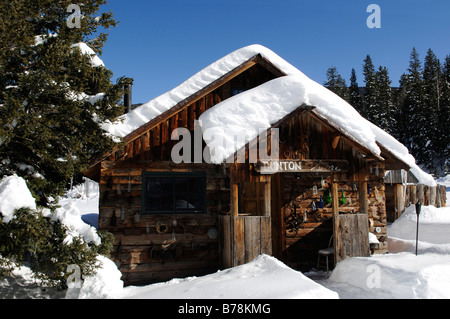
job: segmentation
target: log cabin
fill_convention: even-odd
[[[177,277],[198,276],[246,263],[262,254],[273,255],[295,269],[308,270],[316,266],[318,249],[333,246],[334,264],[348,257],[384,253],[387,248],[387,219],[384,175],[386,170],[403,169],[408,171],[411,166],[397,151],[397,142],[383,133],[361,117],[353,108],[333,93],[308,78],[297,69],[270,50],[259,45],[253,45],[238,50],[210,65],[171,91],[125,114],[120,121],[104,124],[104,130],[122,140],[120,145],[92,163],[84,175],[99,182],[100,191],[99,210],[99,229],[111,232],[115,237],[112,257],[122,273],[125,284],[140,284],[163,281]],[[265,140],[270,160],[253,149]],[[369,232],[377,238],[376,243],[369,242]],[[184,159],[174,161],[174,153]],[[229,142],[222,148],[224,139]],[[185,147],[180,151],[180,142]]]

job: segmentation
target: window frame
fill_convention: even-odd
[[[164,214],[168,215],[183,214],[194,214],[198,215],[207,213],[206,199],[207,185],[207,176],[205,172],[142,172],[142,200],[141,215],[153,215]],[[147,209],[148,198],[146,188],[147,190],[147,182],[148,178],[159,178],[169,178],[173,179],[172,184],[173,187],[172,196],[173,207],[172,210],[159,210],[151,211]],[[198,210],[176,210],[176,200],[177,196],[176,189],[176,183],[175,181],[177,177],[187,178],[197,177],[202,179],[200,194],[201,196],[201,203],[202,207]]]

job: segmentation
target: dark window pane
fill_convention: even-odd
[[[187,173],[161,175],[149,173],[144,175],[143,200],[143,211],[149,213],[182,213],[197,212],[201,213],[206,212],[205,202],[206,184],[206,179],[204,175]]]

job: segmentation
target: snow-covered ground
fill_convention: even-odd
[[[113,262],[106,258],[98,258],[104,266],[95,277],[86,278],[80,291],[75,292],[76,297],[88,299],[112,298],[155,299],[317,299],[323,298],[328,299],[340,298],[345,299],[378,298],[387,299],[397,298],[408,299],[450,298],[450,207],[439,208],[422,206],[419,231],[419,256],[415,255],[416,214],[414,208],[410,207],[397,221],[388,227],[390,253],[366,258],[351,258],[339,263],[329,277],[324,271],[313,270],[303,274],[290,268],[275,258],[263,255],[247,264],[201,277],[174,279],[168,282],[139,287],[123,287],[119,272]],[[98,186],[92,181],[72,189],[59,203],[63,206],[59,216],[68,216],[72,219],[78,218],[95,226],[98,212]],[[32,280],[30,270],[24,267],[15,271],[15,277],[0,279],[0,298],[64,298],[68,292],[58,292],[51,289],[42,289]],[[439,181],[450,187],[450,177]],[[448,191],[447,196],[447,207],[450,196]],[[71,212],[64,215],[64,209]],[[0,205],[3,196],[0,192]]]

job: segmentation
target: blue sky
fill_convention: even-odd
[[[114,72],[114,78],[125,76],[134,78],[133,103],[146,102],[170,90],[216,60],[237,49],[252,44],[264,45],[298,68],[312,79],[322,84],[325,80],[326,69],[334,65],[348,83],[352,67],[356,70],[359,84],[363,86],[362,66],[365,56],[370,54],[376,67],[382,65],[388,68],[393,85],[397,87],[400,76],[407,70],[411,49],[416,46],[422,61],[430,47],[441,61],[450,53],[450,0],[444,0],[267,0],[109,0],[109,4],[102,7],[102,11],[113,11],[119,26],[111,31],[102,58],[108,68]],[[370,14],[366,12],[368,4],[378,4],[381,9],[381,29],[369,29],[365,22]]]

